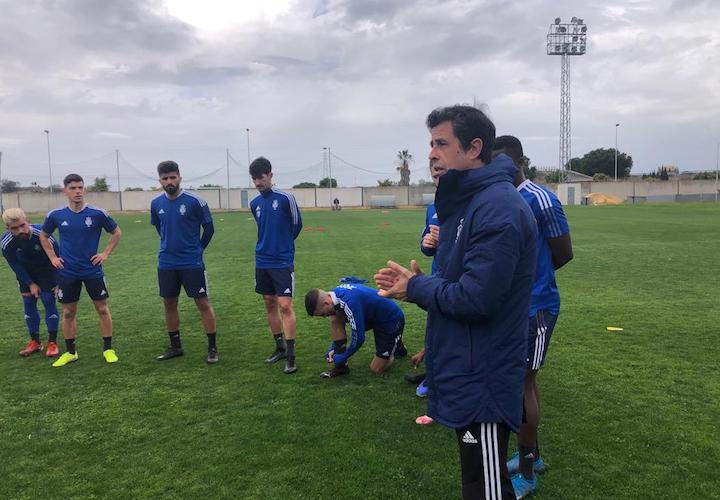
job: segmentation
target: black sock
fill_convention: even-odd
[[[216,334],[215,332],[213,333],[207,333],[208,345],[208,349],[216,349]]]
[[[285,344],[283,338],[283,333],[281,332],[273,335],[276,343],[276,350],[283,351],[285,351]]]
[[[32,333],[30,334],[31,340],[33,340],[39,343],[40,343],[40,339],[39,332],[37,333]]]
[[[180,335],[180,331],[170,331],[172,332],[168,332],[170,339],[171,346],[175,348],[180,349],[181,347]]]
[[[528,448],[520,446],[519,449],[519,470],[525,478],[529,480],[533,478],[534,474],[534,467],[535,457],[533,448]]]
[[[287,357],[289,360],[293,360],[295,356],[295,339],[288,339],[286,342],[287,353]]]
[[[76,338],[71,338],[73,339],[65,339],[66,349],[70,354],[76,354],[76,349],[75,344]]]
[[[49,331],[48,334],[48,341],[51,342],[56,343],[57,341],[57,331]]]
[[[107,336],[109,337],[103,337],[104,348],[102,349],[107,350],[112,349],[112,336]]]

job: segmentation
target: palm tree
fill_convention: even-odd
[[[409,186],[410,182],[410,170],[409,165],[413,160],[413,156],[409,152],[409,150],[404,150],[398,151],[396,159],[398,165],[396,170],[400,172],[400,180],[398,185],[403,186]]]

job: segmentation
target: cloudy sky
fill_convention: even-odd
[[[0,0],[0,144],[3,178],[48,185],[47,129],[49,133],[54,181],[73,170],[90,178],[107,173],[112,189],[117,186],[115,150],[119,150],[121,187],[152,184],[157,162],[175,158],[189,184],[226,183],[226,148],[231,151],[231,186],[247,185],[247,127],[252,157],[263,154],[273,162],[276,181],[283,188],[304,180],[317,182],[323,173],[323,147],[331,148],[333,173],[342,185],[374,185],[379,178],[396,178],[394,159],[398,150],[408,149],[414,157],[412,180],[426,177],[428,134],[423,121],[432,108],[455,103],[484,103],[499,132],[520,136],[534,165],[556,167],[558,154],[560,58],[546,55],[545,39],[553,18],[583,17],[588,26],[588,54],[572,59],[572,154],[577,157],[596,147],[614,147],[615,123],[619,123],[619,149],[633,155],[636,174],[667,163],[685,170],[714,169],[720,132],[720,2],[715,0],[546,0],[264,0],[260,1],[180,0]]]

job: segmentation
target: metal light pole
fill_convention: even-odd
[[[122,189],[121,187],[120,180],[119,157],[119,150],[115,149],[116,163],[116,169],[118,188],[119,205],[120,211],[123,211]]]
[[[717,203],[718,199],[718,180],[720,172],[720,141],[717,142],[716,163],[715,196],[715,200]]]
[[[614,160],[615,176],[615,182],[619,181],[618,180],[618,128],[620,124],[616,122],[615,127],[615,156]]]
[[[230,206],[230,156],[229,149],[230,148],[226,149],[226,161],[227,189],[226,188],[227,195],[227,204],[226,208],[229,212]]]
[[[50,179],[49,191],[52,195],[53,191],[53,187],[52,172],[51,161],[50,144],[50,140],[49,138],[50,134],[49,130],[45,129],[44,131],[46,135],[47,143],[47,152],[49,172],[49,181]]]
[[[251,162],[250,141],[250,129],[246,127],[247,141],[247,165],[249,169],[249,167]],[[249,176],[249,187],[252,187],[252,179],[250,175]]]
[[[558,16],[550,26],[547,36],[547,55],[561,55],[561,91],[560,114],[559,161],[559,168],[564,181],[566,171],[571,155],[571,109],[570,86],[570,63],[569,56],[577,56],[584,55],[586,51],[586,39],[587,27],[582,19],[573,17],[569,23],[563,23]]]
[[[2,153],[0,150],[0,213],[4,212],[3,202],[3,198],[2,177]]]
[[[327,148],[328,152],[328,172],[329,176],[330,196],[330,205],[332,208],[333,204],[333,182],[331,164],[331,158],[332,156],[330,147]]]

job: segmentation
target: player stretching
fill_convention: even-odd
[[[109,295],[105,284],[102,263],[108,258],[119,242],[122,233],[116,222],[102,209],[87,205],[84,200],[86,190],[82,177],[76,174],[69,174],[64,179],[64,193],[68,199],[68,206],[50,211],[42,227],[40,238],[42,246],[53,265],[58,271],[58,285],[57,296],[59,301],[63,306],[63,334],[67,350],[53,363],[53,367],[61,367],[78,360],[76,348],[77,323],[76,316],[80,294],[83,284],[97,312],[104,345],[103,356],[107,363],[114,363],[119,360],[112,346],[112,336],[113,328],[111,315],[107,302]],[[97,253],[102,228],[111,235],[104,252]],[[56,253],[50,238],[57,228],[60,238],[60,255]]]
[[[25,348],[18,353],[22,356],[28,356],[33,353],[43,351],[39,335],[40,321],[37,305],[38,297],[42,300],[45,311],[45,321],[48,332],[47,357],[57,356],[58,348],[56,343],[59,319],[55,300],[56,274],[55,269],[42,248],[40,240],[41,225],[31,225],[22,209],[18,208],[9,208],[1,215],[8,231],[2,234],[1,243],[2,253],[16,276],[23,301],[25,319],[31,339]],[[53,237],[49,239],[56,254],[60,252]]]
[[[396,357],[406,356],[407,351],[402,341],[405,320],[403,311],[391,300],[379,296],[377,290],[358,284],[343,284],[328,292],[318,289],[309,290],[305,297],[306,312],[311,316],[331,317],[331,333],[332,343],[325,355],[327,363],[334,363],[334,368],[319,375],[324,378],[331,378],[347,374],[351,371],[346,361],[364,344],[366,330],[372,329],[374,333],[376,353],[371,362],[370,368],[373,373],[379,374],[390,368]],[[351,338],[348,346],[345,324],[349,324],[351,329]]]
[[[532,209],[538,228],[536,273],[532,291],[529,316],[527,369],[524,384],[524,400],[525,418],[520,427],[518,435],[518,450],[507,463],[517,499],[533,494],[538,489],[538,481],[534,473],[543,471],[545,466],[540,454],[537,440],[540,417],[539,396],[537,384],[537,373],[544,363],[551,336],[559,314],[560,298],[554,272],[574,258],[567,220],[561,205],[554,193],[524,177],[523,166],[527,160],[524,156],[521,143],[515,136],[501,136],[496,138],[493,149],[493,156],[504,153],[512,159],[518,170],[513,184]]]
[[[292,195],[276,189],[272,185],[272,167],[270,161],[263,157],[259,157],[250,164],[249,172],[260,195],[252,200],[250,208],[258,227],[258,240],[256,246],[256,286],[255,291],[263,296],[269,326],[276,344],[275,350],[264,362],[271,364],[286,358],[284,373],[291,374],[297,370],[295,358],[296,321],[293,305],[293,297],[295,284],[294,265],[295,241],[302,229],[302,220],[296,200]]]
[[[151,200],[151,221],[160,236],[160,248],[158,260],[158,278],[160,294],[164,301],[165,319],[170,340],[170,346],[157,360],[167,360],[184,354],[181,343],[178,302],[181,286],[185,289],[187,296],[193,298],[200,313],[202,322],[208,338],[208,363],[217,363],[219,359],[216,343],[216,325],[215,314],[208,297],[207,275],[203,260],[203,253],[209,244],[214,233],[214,229],[211,213],[206,202],[196,195],[183,191],[180,186],[181,180],[178,163],[172,161],[162,161],[157,168],[160,183],[166,193]]]

